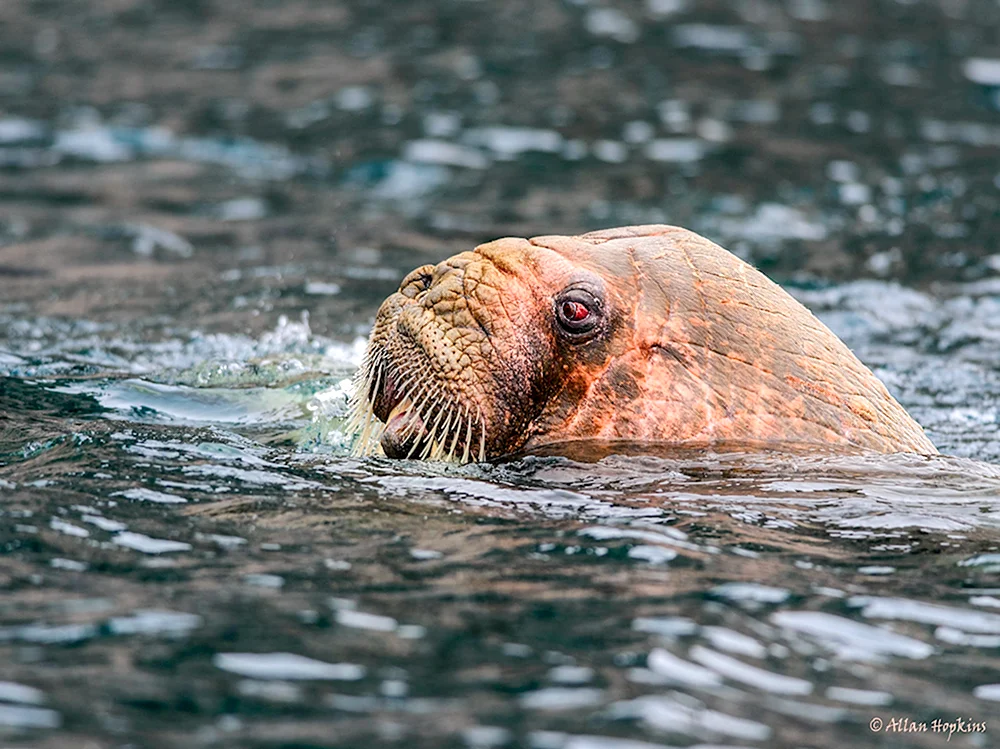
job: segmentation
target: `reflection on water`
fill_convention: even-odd
[[[485,466],[350,458],[341,429],[352,372],[364,341],[341,345],[287,320],[260,339],[192,334],[145,343],[96,325],[10,318],[3,350],[0,537],[5,553],[0,632],[5,681],[0,682],[0,731],[25,745],[45,745],[46,737],[155,746],[351,746],[370,741],[428,746],[642,749],[661,746],[940,745],[940,732],[891,735],[870,729],[872,719],[944,720],[987,729],[954,734],[959,746],[989,746],[997,707],[1000,635],[1000,470],[994,464],[995,370],[979,343],[994,325],[989,305],[973,292],[934,298],[883,284],[878,306],[865,304],[873,289],[850,285],[801,294],[868,360],[923,421],[946,456],[849,456],[785,450],[645,450],[623,455],[605,445],[580,445],[567,456],[532,455]],[[968,332],[948,349],[945,372],[940,342],[958,325]]]

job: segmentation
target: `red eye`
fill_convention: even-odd
[[[599,329],[601,321],[604,315],[602,299],[586,289],[577,287],[570,287],[559,294],[554,301],[554,314],[561,333],[570,337],[570,340],[580,342],[589,339],[590,335]]]
[[[561,312],[564,319],[570,322],[580,322],[584,320],[590,315],[590,311],[587,306],[579,302],[567,300],[562,303]]]

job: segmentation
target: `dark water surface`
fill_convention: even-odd
[[[986,747],[1000,745],[1000,155],[1000,7],[985,0],[839,2],[443,2],[381,3],[106,0],[77,4],[0,2],[0,745],[25,748],[529,747],[533,749],[649,749],[653,747]],[[653,221],[690,225],[776,276],[855,350],[925,427],[942,457],[678,452],[528,457],[492,465],[460,466],[350,457],[342,424],[350,386],[376,306],[408,270],[500,235],[549,233]]]
[[[460,466],[348,457],[340,427],[363,339],[343,344],[287,320],[261,338],[173,330],[173,336],[141,342],[112,326],[7,315],[0,397],[1,548],[0,655],[0,725],[15,746],[355,746],[360,745],[588,747],[711,746],[940,746],[933,719],[987,723],[986,732],[953,736],[957,746],[991,746],[1000,695],[1000,469],[995,464],[999,356],[981,344],[996,328],[988,296],[933,297],[875,281],[801,293],[875,367],[952,458],[684,453],[572,459],[534,456],[495,465]],[[905,718],[929,724],[926,733],[875,733],[869,721]],[[960,344],[942,345],[957,327],[965,331]]]

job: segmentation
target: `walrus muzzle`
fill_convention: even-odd
[[[360,432],[355,449],[362,454],[376,451],[377,444],[388,457],[456,460],[483,460],[517,449],[519,437],[544,400],[536,384],[548,368],[537,366],[546,356],[548,345],[529,309],[507,309],[505,299],[532,298],[537,291],[525,285],[503,257],[494,258],[480,248],[475,252],[462,253],[435,266],[424,266],[407,275],[396,292],[380,308],[363,363],[355,379],[352,428]]]

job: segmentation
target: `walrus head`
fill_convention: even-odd
[[[878,381],[829,330],[778,286],[728,252],[692,232],[669,226],[639,226],[569,237],[504,238],[411,272],[379,309],[365,358],[355,380],[351,428],[359,433],[354,450],[365,455],[380,447],[389,457],[486,460],[533,447],[583,439],[696,444],[741,441],[840,445],[887,452],[936,452],[921,430]]]

